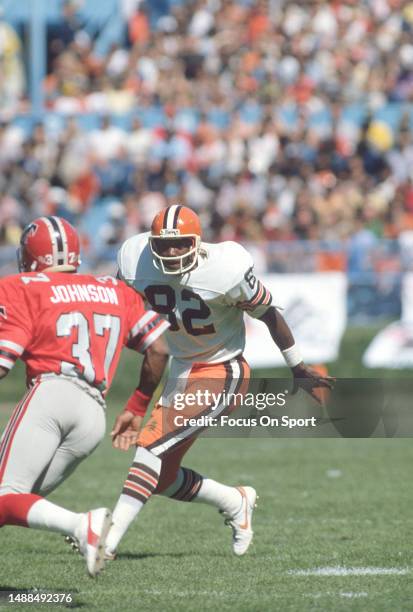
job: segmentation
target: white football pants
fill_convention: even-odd
[[[34,493],[42,495],[48,494],[70,475],[81,461],[91,454],[105,434],[105,419],[104,404],[98,391],[93,389],[81,381],[72,381],[67,377],[47,375],[39,382],[35,382],[13,412],[0,441],[0,495],[12,493]]]

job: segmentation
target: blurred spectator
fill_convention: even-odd
[[[200,211],[208,240],[229,238],[260,242],[315,240],[348,242],[356,262],[360,248],[380,237],[397,238],[404,229],[413,227],[413,149],[411,131],[413,120],[413,3],[396,0],[364,0],[360,2],[294,1],[195,0],[172,3],[170,13],[154,22],[151,2],[122,0],[125,32],[107,45],[107,53],[97,58],[93,28],[82,19],[81,7],[75,1],[64,2],[60,21],[49,28],[49,72],[46,83],[47,107],[62,113],[65,120],[56,129],[47,121],[24,131],[16,125],[0,124],[0,192],[9,213],[0,222],[21,225],[35,214],[56,209],[78,221],[84,215],[92,244],[98,234],[107,236],[102,243],[111,243],[134,231],[147,229],[155,211],[178,200]],[[94,222],[105,228],[102,234],[90,228]],[[71,117],[84,112],[84,122]]]
[[[20,39],[12,26],[3,19],[2,8],[0,8],[0,111],[4,117],[13,115],[19,107],[18,102],[23,97],[25,86],[25,82],[24,69],[21,55],[22,51]]]
[[[126,146],[127,138],[126,132],[112,125],[109,117],[104,117],[101,121],[101,126],[97,129],[92,131],[89,136],[89,150],[93,156],[101,160],[112,160],[116,158],[120,152],[122,148]]]
[[[75,39],[76,35],[82,28],[84,24],[78,12],[79,4],[79,0],[64,0],[61,4],[61,16],[59,20],[49,25],[48,32],[48,54],[47,63],[49,71],[53,68],[54,62],[57,57],[68,49]]]
[[[144,48],[148,44],[150,37],[150,28],[149,21],[144,6],[141,2],[129,19],[128,24],[128,31],[130,43],[137,48]]]

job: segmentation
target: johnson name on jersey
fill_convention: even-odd
[[[85,274],[58,272],[36,272],[14,275],[0,280],[0,366],[10,370],[19,356],[25,363],[29,382],[38,376],[47,373],[62,374],[80,378],[104,392],[109,388],[123,346],[142,352],[167,329],[168,323],[153,311],[145,311],[143,301],[139,295],[121,281],[109,276],[101,277]]]
[[[149,232],[129,238],[122,246],[118,255],[119,275],[148,301],[153,309],[169,319],[170,327],[166,334],[170,352],[176,359],[215,363],[230,359],[243,351],[245,343],[244,311],[257,319],[263,315],[271,303],[271,294],[254,275],[252,257],[239,243],[229,241],[216,244],[202,243],[197,266],[189,272],[175,276],[163,274],[155,262],[148,244]]]

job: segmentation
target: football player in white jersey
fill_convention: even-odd
[[[181,466],[183,456],[208,422],[208,417],[214,419],[235,409],[224,402],[203,404],[204,392],[245,394],[248,387],[249,367],[242,355],[245,345],[244,312],[263,321],[292,371],[296,387],[303,386],[319,401],[320,388],[330,388],[334,379],[322,375],[304,364],[287,323],[271,302],[271,294],[254,275],[252,258],[242,246],[231,241],[214,244],[202,243],[200,221],[195,212],[185,206],[173,205],[156,215],[150,232],[131,237],[121,247],[118,257],[119,276],[144,297],[154,310],[168,318],[170,326],[165,335],[172,358],[167,382],[158,403],[145,426],[136,434],[151,398],[134,394],[117,420],[112,434],[114,447],[126,450],[132,442],[137,445],[136,454],[113,514],[113,524],[107,538],[107,558],[114,557],[117,546],[132,521],[152,494],[160,494],[181,501],[206,503],[217,507],[225,516],[233,531],[233,553],[244,555],[252,540],[251,520],[257,492],[251,487],[230,487]],[[175,401],[178,392],[185,397],[203,391],[195,406],[185,405],[179,420]]]

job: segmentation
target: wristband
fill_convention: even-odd
[[[136,416],[141,416],[143,417],[146,413],[147,408],[151,400],[151,396],[147,396],[138,389],[136,389],[130,397],[124,409],[132,413]]]
[[[291,368],[293,368],[303,361],[302,356],[298,347],[295,344],[290,347],[286,349],[281,351],[287,365]]]

